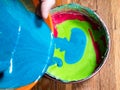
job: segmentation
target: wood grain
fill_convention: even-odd
[[[111,39],[111,47],[109,56],[106,63],[100,71],[92,78],[91,79],[81,83],[71,84],[65,84],[51,80],[45,77],[40,80],[39,83],[31,90],[120,90],[120,56],[120,49],[119,51],[120,43],[120,8],[119,10],[120,4],[120,0],[56,0],[56,5],[54,6],[57,6],[69,3],[74,2],[78,3],[84,6],[88,7],[92,9],[99,14],[99,15],[103,20],[106,24],[109,30]]]
[[[120,90],[120,59],[119,61],[120,55],[120,49],[119,51],[120,43],[120,9],[119,8],[120,4],[120,0],[115,0],[117,1],[112,0],[112,10],[113,18],[112,27],[114,32],[113,33],[113,41],[114,47],[113,45],[114,49],[113,48],[114,52],[115,56],[114,54],[115,69],[116,83],[116,90]]]

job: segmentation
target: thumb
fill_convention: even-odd
[[[45,20],[47,18],[50,10],[55,3],[55,0],[41,0],[41,8],[42,16]]]

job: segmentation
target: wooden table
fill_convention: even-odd
[[[99,16],[103,19],[107,26],[109,30],[111,38],[111,48],[110,53],[108,59],[106,63],[100,71],[100,72],[95,75],[94,77],[87,81],[81,83],[73,84],[67,84],[59,83],[57,82],[44,77],[39,82],[32,90],[120,90],[120,49],[119,51],[120,43],[120,7],[120,0],[56,0],[56,6],[62,5],[68,3],[75,2],[90,8],[92,9],[99,14]]]

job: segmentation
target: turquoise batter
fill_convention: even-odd
[[[16,88],[27,85],[40,79],[48,67],[48,64],[52,55],[53,50],[52,45],[53,47],[53,37],[49,28],[46,24],[42,19],[38,19],[35,15],[35,14],[27,10],[20,1],[21,0],[0,0],[0,8],[1,6],[0,13],[0,18],[1,16],[0,23],[0,88]]]

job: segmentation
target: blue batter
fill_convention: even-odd
[[[78,28],[74,28],[71,30],[71,34],[70,41],[69,41],[65,38],[58,38],[60,37],[56,38],[55,39],[56,48],[60,48],[61,53],[63,51],[65,51],[65,62],[68,64],[72,64],[77,63],[80,59],[81,61],[82,56],[83,56],[86,45],[86,40],[87,40],[84,32]],[[62,60],[58,59],[60,58],[54,57],[53,59],[58,65],[60,68],[62,65]]]
[[[0,8],[1,6],[0,13],[0,58],[0,88],[15,88],[23,86],[31,83],[37,80],[43,75],[46,70],[48,66],[49,60],[51,58],[52,54],[53,47],[52,46],[53,42],[53,38],[50,30],[47,25],[46,25],[42,19],[38,19],[34,14],[26,10],[25,8],[19,0],[0,0]]]

